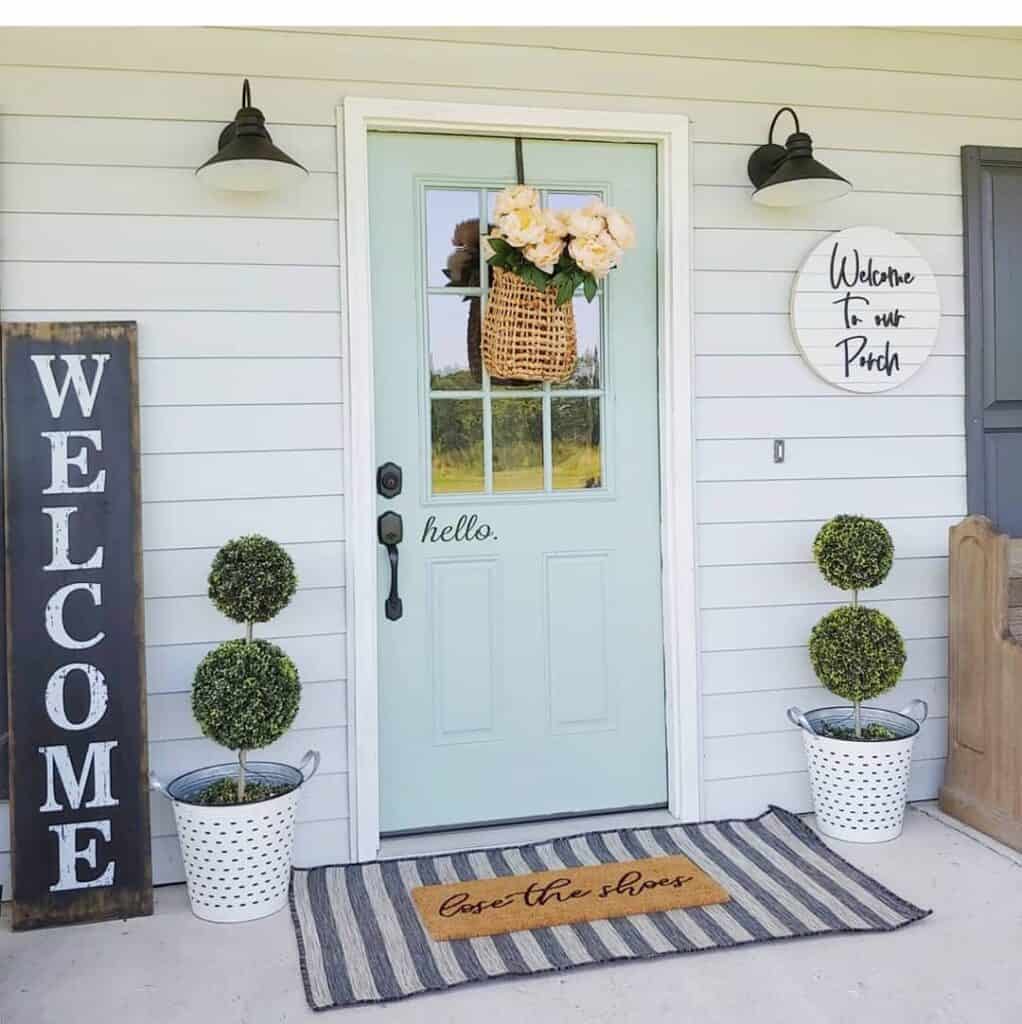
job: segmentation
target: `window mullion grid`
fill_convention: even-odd
[[[483,399],[484,493],[488,495],[493,494],[493,441],[492,418],[492,390],[490,376],[482,362],[482,339],[480,333],[480,357]],[[480,262],[479,277],[481,304],[480,331],[485,316],[489,290],[488,264],[485,259],[481,243],[479,257]],[[487,190],[481,189],[478,193],[480,235],[488,233],[483,227],[488,225]]]
[[[542,385],[542,448],[543,470],[543,489],[545,493],[552,493],[552,435],[551,412],[551,384],[545,381]],[[540,206],[544,208],[549,204],[549,190],[540,190],[539,195]]]
[[[542,409],[542,437],[544,492],[551,493],[553,489],[552,474],[552,429],[551,406],[551,384],[547,381],[543,386]]]

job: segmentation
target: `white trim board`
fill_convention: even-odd
[[[343,415],[346,494],[346,596],[348,625],[350,848],[354,860],[374,859],[379,853],[379,794],[377,584],[373,361],[368,212],[368,132],[375,129],[516,136],[524,135],[655,143],[658,153],[659,418],[668,781],[668,811],[679,820],[698,820],[701,808],[702,776],[697,607],[695,585],[693,437],[692,238],[689,120],[682,115],[537,108],[349,97],[338,111],[339,222],[342,259],[342,363],[347,369]]]

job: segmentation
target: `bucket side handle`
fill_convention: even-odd
[[[167,791],[165,785],[152,770],[149,774],[149,786],[151,791],[158,793],[168,800],[172,799]]]
[[[795,726],[804,730],[811,735],[815,735],[814,731],[801,709],[796,706],[789,707],[786,713],[789,720]]]
[[[920,724],[924,722],[928,716],[928,705],[926,701],[921,699],[914,699],[901,709],[900,714],[912,718]]]
[[[313,750],[308,750],[302,758],[297,768],[303,776],[303,784],[309,781],[317,772],[319,768],[321,757],[319,751]],[[306,770],[311,763],[312,768],[307,772]]]

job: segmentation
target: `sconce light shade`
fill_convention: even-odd
[[[233,121],[224,128],[219,138],[217,153],[198,168],[195,173],[202,182],[212,188],[231,191],[261,192],[279,189],[308,176],[308,170],[272,143],[262,111],[251,105],[250,86],[246,78],[242,92],[242,104]]]
[[[768,144],[758,147],[749,158],[748,174],[756,189],[752,196],[753,201],[761,205],[775,207],[793,207],[809,205],[837,198],[848,193],[852,187],[850,182],[818,161],[813,156],[811,137],[800,130],[797,116],[791,108],[784,107],[776,113],[771,123]],[[795,119],[795,132],[789,136],[784,147],[773,143],[772,136],[778,117],[786,111]]]

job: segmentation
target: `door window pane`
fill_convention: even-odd
[[[494,223],[496,218],[495,211],[497,198],[500,194],[500,190],[491,190],[486,193],[486,206],[488,222],[491,227]]]
[[[525,393],[532,395],[543,395],[543,382],[509,379],[490,377],[490,383],[493,390],[498,391],[510,392],[518,394]]]
[[[499,492],[542,491],[544,486],[543,459],[543,425],[542,400],[538,398],[518,399],[493,399],[492,406],[493,465],[493,490]]]
[[[478,287],[480,270],[479,192],[475,190],[434,188],[426,190],[427,271],[427,284],[431,287]]]
[[[480,211],[487,229],[499,189],[482,182],[477,189],[438,186],[425,188],[424,201],[427,271],[418,286],[425,307],[432,485],[433,496],[538,494],[603,488],[601,417],[606,372],[602,293],[590,304],[579,291],[573,299],[578,343],[578,363],[567,381],[547,383],[490,378],[481,360],[481,322],[489,280],[481,280],[480,239]],[[603,196],[591,190],[541,192],[542,205],[559,210],[581,208]]]
[[[550,208],[557,210],[572,209],[583,207],[602,197],[598,194],[590,192],[549,192],[546,198],[546,205]]]
[[[551,399],[552,481],[554,490],[570,490],[602,487],[600,400],[595,398],[555,398]]]
[[[485,486],[483,426],[483,399],[432,399],[431,407],[432,493],[437,494],[470,493],[483,491]]]
[[[480,331],[481,327],[480,298],[455,295],[431,294],[427,298],[430,375],[431,390],[477,390],[481,385]]]
[[[602,300],[599,296],[590,303],[582,296],[576,296],[573,300],[573,309],[576,323],[577,343],[577,363],[570,377],[565,381],[551,385],[555,388],[588,389],[599,389],[601,379],[601,340],[602,318],[601,314]]]

